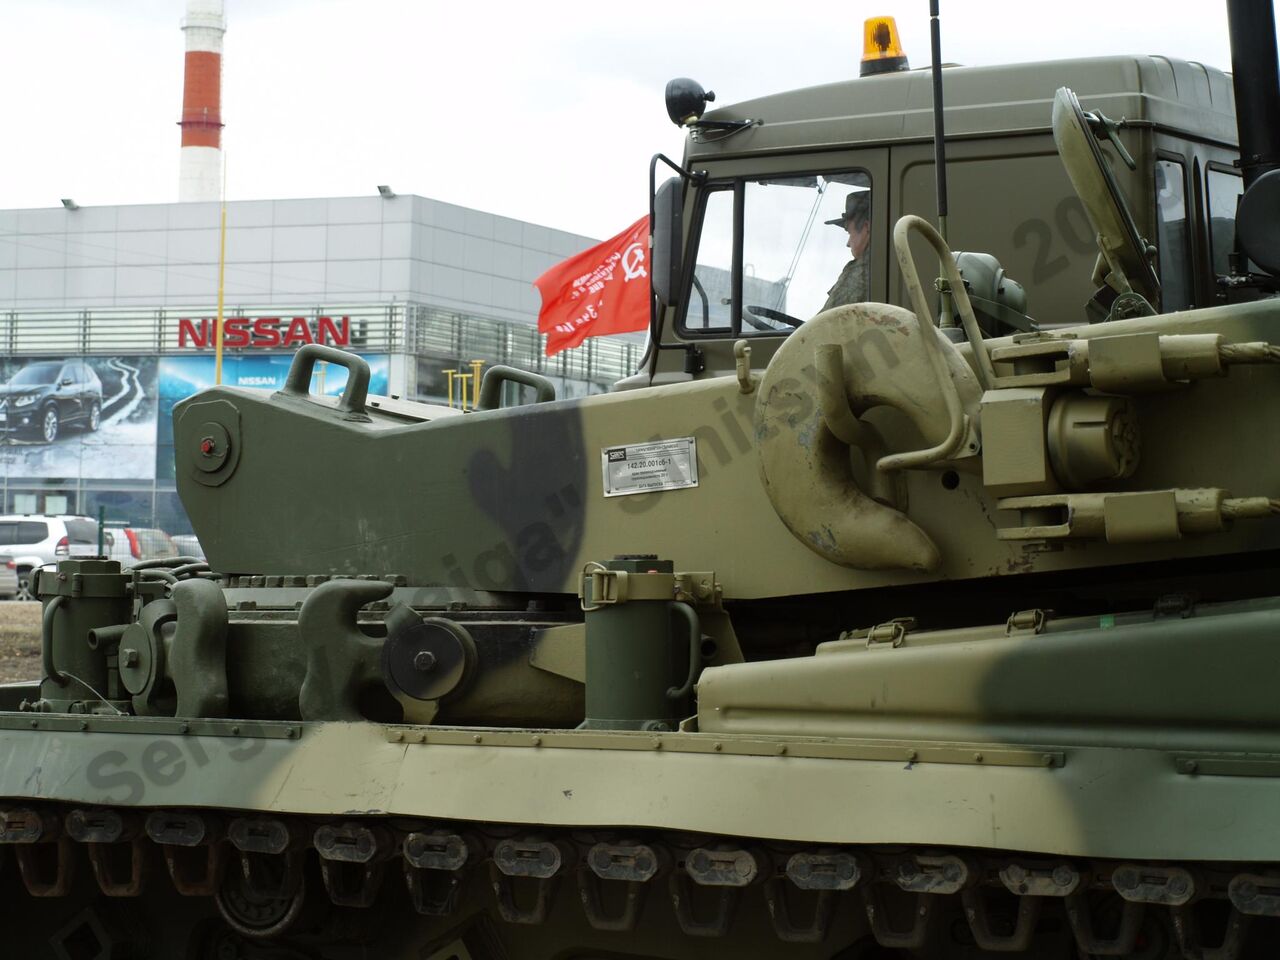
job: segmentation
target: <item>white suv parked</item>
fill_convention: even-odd
[[[108,522],[104,527],[104,547],[107,558],[119,561],[122,569],[128,569],[139,562],[160,559],[171,559],[180,555],[179,550],[167,533],[158,529],[118,525]]]
[[[31,591],[32,571],[66,557],[98,555],[98,528],[96,520],[86,517],[67,515],[0,515],[0,554],[11,556],[15,565],[18,579],[17,600],[37,600]]]

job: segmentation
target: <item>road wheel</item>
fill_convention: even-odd
[[[94,401],[91,406],[87,423],[87,428],[89,432],[94,432],[98,430],[100,425],[101,411],[101,407],[99,401]]]
[[[32,601],[38,599],[31,593],[32,570],[20,568],[17,571],[18,589],[14,599],[18,601]]]
[[[51,405],[44,410],[40,423],[41,436],[45,442],[52,443],[57,439],[60,426],[60,419],[56,406]]]

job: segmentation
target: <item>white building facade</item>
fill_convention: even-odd
[[[48,421],[0,400],[0,512],[106,514],[109,519],[185,533],[186,519],[173,491],[170,410],[177,401],[211,382],[221,236],[218,203],[177,203],[152,205],[0,210],[0,394],[18,376],[34,382],[22,400],[41,409],[63,406],[54,436],[48,436]],[[475,396],[474,371],[492,363],[508,363],[550,376],[563,397],[597,392],[636,369],[644,349],[642,337],[602,338],[547,360],[535,323],[541,300],[531,282],[548,267],[598,242],[592,239],[419,196],[384,196],[231,202],[227,207],[224,295],[224,383],[268,387],[281,383],[292,354],[302,342],[328,342],[362,354],[374,369],[372,391],[428,401],[460,403]],[[338,367],[316,389],[341,390]],[[57,393],[79,392],[80,415]],[[99,426],[89,430],[91,407],[97,402]],[[41,379],[76,383],[39,385]]]

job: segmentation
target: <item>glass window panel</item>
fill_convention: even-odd
[[[48,538],[48,527],[46,523],[35,521],[7,521],[0,523],[0,546],[36,544]]]
[[[10,511],[14,513],[25,514],[37,513],[38,495],[33,493],[16,493],[12,495]]]
[[[778,178],[747,183],[745,193],[743,271],[743,334],[786,333],[826,308],[870,300],[870,229],[871,205],[869,176],[863,170],[839,174]]]
[[[50,489],[48,490],[10,490],[8,513],[16,514],[67,514],[76,512],[76,492],[72,489]]]
[[[94,520],[72,519],[65,520],[68,538],[72,543],[93,545],[97,545],[97,524]]]
[[[1239,198],[1243,190],[1241,176],[1230,172],[1211,168],[1206,171],[1206,178],[1210,224],[1210,240],[1213,268],[1216,275],[1224,276],[1230,274],[1229,257],[1235,247],[1235,218]]]
[[[1157,160],[1155,173],[1156,195],[1158,261],[1161,284],[1162,310],[1169,311],[1185,309],[1191,306],[1192,286],[1189,240],[1189,223],[1185,198],[1183,164],[1170,160]]]
[[[776,335],[790,333],[800,323],[829,307],[870,300],[871,267],[870,250],[871,195],[869,174],[862,169],[835,173],[794,175],[748,181],[743,184],[742,335]],[[693,286],[689,293],[683,329],[691,333],[732,331],[733,191],[726,185],[707,196],[698,236]]]
[[[153,495],[149,489],[133,490],[90,489],[85,491],[86,514],[96,517],[100,508],[106,523],[131,526],[152,526],[154,522],[153,511]]]
[[[702,220],[693,280],[686,309],[685,328],[695,333],[731,330],[732,298],[731,286],[733,247],[733,194],[731,189],[722,189],[710,194],[707,199]]]

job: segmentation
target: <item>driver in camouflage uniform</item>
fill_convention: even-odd
[[[825,222],[846,229],[848,236],[847,244],[853,257],[844,267],[821,310],[848,304],[864,302],[869,299],[870,265],[868,250],[870,238],[870,190],[859,190],[847,194],[843,215]]]

